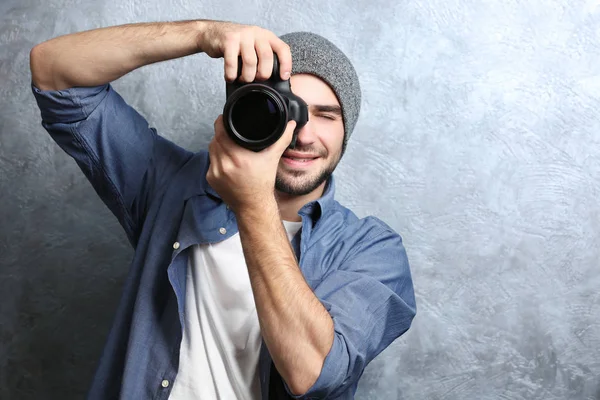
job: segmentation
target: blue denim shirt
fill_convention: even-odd
[[[96,87],[80,87],[57,91],[42,91],[32,84],[32,90],[41,111],[42,125],[60,147],[74,159],[104,203],[118,219],[135,251],[119,306],[89,393],[89,399],[167,399],[178,370],[179,352],[185,318],[186,270],[190,245],[219,242],[238,232],[235,216],[206,182],[209,159],[207,151],[193,153],[160,136],[136,110],[129,106],[110,84]],[[410,269],[401,237],[382,221],[374,217],[360,218],[334,200],[334,179],[330,178],[322,197],[301,208],[302,227],[292,242],[300,268],[308,284],[332,317],[335,330],[334,341],[318,379],[305,394],[293,396],[276,370],[263,340],[259,360],[260,380],[263,400],[276,398],[315,399],[352,399],[363,371],[369,362],[410,327],[416,308]]]

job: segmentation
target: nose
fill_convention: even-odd
[[[297,136],[296,145],[301,147],[313,144],[316,140],[316,134],[314,125],[311,122],[310,117],[307,123],[303,127],[298,130]]]

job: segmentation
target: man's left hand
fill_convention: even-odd
[[[224,127],[223,116],[219,115],[214,124],[215,136],[208,146],[210,161],[210,166],[206,176],[208,183],[221,197],[226,204],[237,214],[245,209],[262,207],[275,199],[274,194],[274,189],[277,171],[281,157],[291,142],[296,124],[294,120],[289,122],[284,133],[276,143],[261,151],[257,152],[241,147],[230,138]]]

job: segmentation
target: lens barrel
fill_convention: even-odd
[[[228,100],[224,110],[224,118],[226,127],[232,138],[241,145],[252,150],[260,151],[276,142],[284,132],[288,116],[288,111],[285,101],[277,91],[266,85],[253,83],[246,85],[237,90]]]

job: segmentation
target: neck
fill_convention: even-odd
[[[298,215],[298,211],[306,204],[312,201],[319,199],[323,194],[326,182],[323,182],[320,186],[313,191],[305,195],[298,196],[285,193],[276,190],[275,192],[281,218],[286,221],[299,222],[302,218]]]

